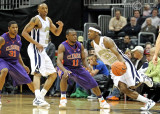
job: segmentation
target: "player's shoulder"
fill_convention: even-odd
[[[110,37],[104,36],[103,37],[103,42],[108,43],[114,42],[113,41]]]
[[[39,16],[37,15],[33,17],[32,17],[30,21],[30,23],[35,23],[35,24],[39,22],[41,20],[37,17]]]

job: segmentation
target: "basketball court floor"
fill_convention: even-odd
[[[158,103],[149,111],[140,111],[140,107],[144,105],[144,103],[142,103],[134,101],[108,101],[111,107],[111,109],[100,109],[99,106],[98,100],[89,100],[82,98],[76,99],[78,98],[68,98],[67,108],[65,109],[59,109],[58,104],[59,106],[59,97],[46,97],[46,101],[50,103],[51,105],[49,109],[45,108],[39,108],[32,106],[32,102],[34,98],[34,95],[3,95],[2,98],[2,105],[0,105],[0,114],[156,114],[160,113],[160,103]]]

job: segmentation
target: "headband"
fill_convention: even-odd
[[[101,31],[95,28],[91,27],[89,27],[89,30],[92,30],[99,33],[100,35],[101,33]]]

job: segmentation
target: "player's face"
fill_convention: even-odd
[[[16,24],[11,24],[11,26],[9,28],[8,26],[9,34],[13,35],[17,35],[18,31],[18,25]]]
[[[48,12],[48,6],[45,4],[41,4],[38,9],[39,14],[43,16],[47,16]]]
[[[88,37],[90,40],[94,40],[95,36],[96,36],[96,32],[92,30],[88,30]]]
[[[76,31],[70,31],[68,35],[66,35],[67,39],[68,40],[73,43],[76,43],[77,39],[77,35]]]

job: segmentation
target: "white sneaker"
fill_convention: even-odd
[[[33,101],[33,106],[50,106],[50,104],[45,101],[41,99],[35,98]]]
[[[97,97],[92,95],[90,96],[88,96],[87,99],[97,99]]]
[[[62,97],[60,101],[59,109],[60,108],[65,108],[66,107],[67,99],[64,97]]]
[[[110,105],[104,100],[103,99],[100,103],[100,108],[110,108]]]
[[[142,110],[148,110],[152,108],[155,104],[156,103],[152,100],[150,100],[144,105],[146,106],[139,108]]]
[[[0,105],[2,105],[2,102],[0,100]]]
[[[149,87],[153,87],[153,82],[151,78],[145,75],[142,75],[144,79],[144,83]]]

